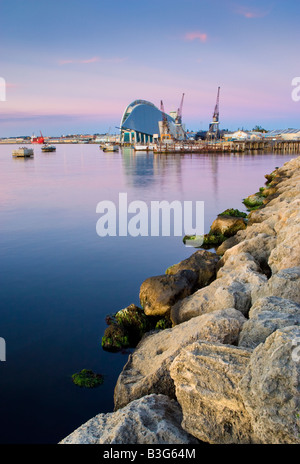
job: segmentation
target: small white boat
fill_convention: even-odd
[[[105,152],[114,152],[118,151],[118,146],[114,144],[106,144],[101,146],[100,145],[100,149],[101,149]]]
[[[17,157],[32,157],[34,154],[34,152],[32,148],[23,147],[19,147],[18,149],[13,150],[12,155],[12,156]]]

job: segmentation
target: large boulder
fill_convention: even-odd
[[[269,265],[274,273],[282,269],[300,266],[300,252],[299,254],[300,246],[300,198],[298,198],[291,202],[283,212],[279,221],[275,226],[275,230],[277,234],[277,242],[269,257]],[[298,195],[300,196],[300,190]]]
[[[158,444],[196,444],[200,442],[181,428],[182,415],[180,407],[177,402],[163,395],[150,395],[135,401],[134,401],[124,408],[116,412],[104,414],[99,414],[82,425],[67,437],[61,440],[59,444],[118,444],[122,445],[149,444],[153,445]]]
[[[213,282],[209,286],[199,290],[192,295],[177,303],[172,307],[170,315],[173,325],[180,324],[195,317],[215,311],[230,308],[234,308],[242,312],[246,316],[251,305],[251,293],[244,283],[237,280],[232,281],[227,277],[223,278],[220,278]]]
[[[247,253],[247,254],[252,256],[260,268],[259,271],[268,274],[269,268],[268,261],[272,250],[276,245],[276,239],[273,235],[269,235],[264,233],[260,233],[260,234],[252,236],[252,234],[249,234],[250,238],[247,237],[235,246],[226,251],[219,263],[220,267],[228,258],[234,256],[238,256],[243,253]]]
[[[246,321],[239,336],[239,346],[251,348],[253,349],[261,343],[265,342],[266,338],[278,329],[288,326],[300,325],[300,305],[290,300],[272,296],[259,299],[254,303],[249,312],[249,320]]]
[[[276,274],[272,275],[272,276],[265,285],[262,286],[253,290],[252,295],[253,302],[262,297],[269,296],[276,296],[288,299],[300,304],[300,267],[295,267],[281,270]]]
[[[106,319],[108,326],[106,329],[102,338],[102,346],[104,350],[111,351],[119,351],[125,348],[131,347],[135,347],[145,333],[154,328],[157,319],[147,317],[142,309],[134,304],[132,304],[112,315],[107,316]]]
[[[229,344],[237,344],[240,331],[246,320],[240,312],[232,308],[220,311],[194,318],[187,322],[179,325],[171,329],[167,329],[147,336],[140,342],[135,351],[131,354],[118,379],[114,393],[115,409],[123,407],[131,401],[140,397],[153,393],[159,393],[167,395],[170,397],[175,397],[175,391],[174,384],[169,372],[170,365],[173,360],[185,346],[199,340],[204,340]]]
[[[239,388],[246,408],[250,417],[255,434],[264,444],[300,444],[300,423],[299,419],[300,401],[300,326],[280,328],[268,337],[264,343],[259,345],[253,352],[245,373],[239,383]]]
[[[246,229],[246,222],[244,218],[240,217],[225,216],[219,215],[213,222],[210,229],[211,233],[216,234],[224,235],[225,237],[229,237],[233,236],[240,230]]]
[[[237,234],[233,236],[226,239],[221,245],[217,247],[216,252],[217,255],[220,256],[224,255],[225,252],[236,245],[240,242],[240,240]]]
[[[199,250],[194,253],[188,258],[178,263],[171,266],[166,270],[166,274],[172,275],[176,274],[180,271],[185,270],[189,270],[194,271],[198,278],[197,288],[201,288],[209,284],[215,279],[216,275],[216,268],[219,258],[216,254],[205,250]]]
[[[237,386],[244,374],[250,359],[251,351],[231,346],[201,342],[197,342],[187,347],[176,357],[171,366],[170,372],[175,384],[177,400],[181,406],[183,414],[183,420],[182,425],[184,429],[202,441],[214,444],[252,443],[256,441],[253,432],[249,416],[245,408]]]
[[[233,254],[231,255],[226,252],[224,256],[220,261],[224,264],[219,270],[217,274],[217,279],[208,286],[197,291],[190,296],[176,303],[171,309],[170,317],[174,325],[181,323],[199,315],[226,308],[234,308],[247,315],[252,303],[252,291],[261,287],[267,282],[267,277],[259,272],[260,268],[252,256],[247,253]]]
[[[194,271],[190,270],[183,270],[173,275],[163,275],[151,277],[145,280],[140,287],[140,291],[139,298],[146,315],[151,316],[164,316],[169,314],[171,308],[177,301],[182,299],[191,294],[196,288],[198,277]]]

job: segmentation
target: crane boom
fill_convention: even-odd
[[[220,87],[218,87],[217,98],[215,107],[213,116],[213,120],[214,122],[218,122],[219,120],[219,101],[220,91]]]
[[[219,130],[219,107],[220,91],[220,87],[218,87],[216,103],[211,124],[209,125],[209,129],[206,136],[207,140],[218,139],[220,133]]]
[[[170,138],[169,129],[169,125],[168,121],[167,116],[164,109],[163,101],[161,99],[161,106],[160,104],[162,115],[162,130],[161,139],[168,138]]]
[[[183,123],[182,122],[182,112],[184,96],[185,94],[183,93],[181,101],[180,106],[177,111],[176,123],[179,124]]]

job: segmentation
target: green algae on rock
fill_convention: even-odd
[[[225,216],[238,217],[247,218],[247,213],[242,212],[237,209],[232,208],[228,208],[223,212],[218,215],[219,216]]]
[[[115,323],[113,323],[107,327],[102,338],[102,348],[107,351],[111,351],[113,352],[120,351],[121,349],[130,347],[129,339],[127,331],[121,326]]]
[[[213,233],[209,233],[204,235],[202,244],[197,246],[195,243],[195,248],[199,248],[208,249],[213,248],[219,246],[222,242],[226,240],[227,237],[221,234]],[[185,235],[183,239],[183,243],[186,244],[188,240],[192,242],[196,236],[189,235]]]
[[[108,327],[105,331],[102,340],[102,348],[107,351],[116,352],[126,348],[135,348],[145,333],[156,329],[156,325],[162,318],[155,317],[146,315],[143,309],[133,304],[132,304],[112,315],[107,316],[106,320]],[[161,330],[165,324],[167,329],[167,322],[161,322],[159,327]]]
[[[159,319],[155,326],[155,330],[164,330],[172,327],[172,323],[170,319],[166,317]]]
[[[93,388],[103,384],[103,377],[101,374],[97,374],[92,371],[93,370],[86,369],[82,369],[81,371],[72,375],[72,379],[74,384],[80,387]]]
[[[248,196],[248,197],[243,200],[243,203],[247,208],[249,210],[257,209],[263,205],[263,203],[264,197],[260,191],[256,193]]]

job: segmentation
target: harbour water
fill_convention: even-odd
[[[149,203],[154,200],[205,201],[205,233],[218,213],[230,207],[245,211],[241,199],[258,190],[265,182],[264,175],[297,155],[272,153],[160,155],[133,151],[128,148],[116,153],[103,153],[97,145],[82,144],[78,145],[58,145],[55,153],[42,153],[40,146],[34,146],[34,157],[29,159],[13,158],[11,152],[17,146],[0,145],[0,336],[6,341],[6,361],[0,363],[0,443],[56,443],[95,414],[113,411],[113,389],[119,374],[128,357],[128,353],[108,353],[101,349],[101,338],[106,327],[105,316],[138,301],[139,287],[147,277],[164,273],[167,267],[191,255],[195,249],[185,247],[181,237],[99,237],[96,232],[97,215],[96,206],[100,201],[109,200],[117,204],[120,191],[128,194],[128,201],[139,200]],[[104,375],[104,384],[96,389],[82,389],[72,384],[71,375],[85,367]]]

